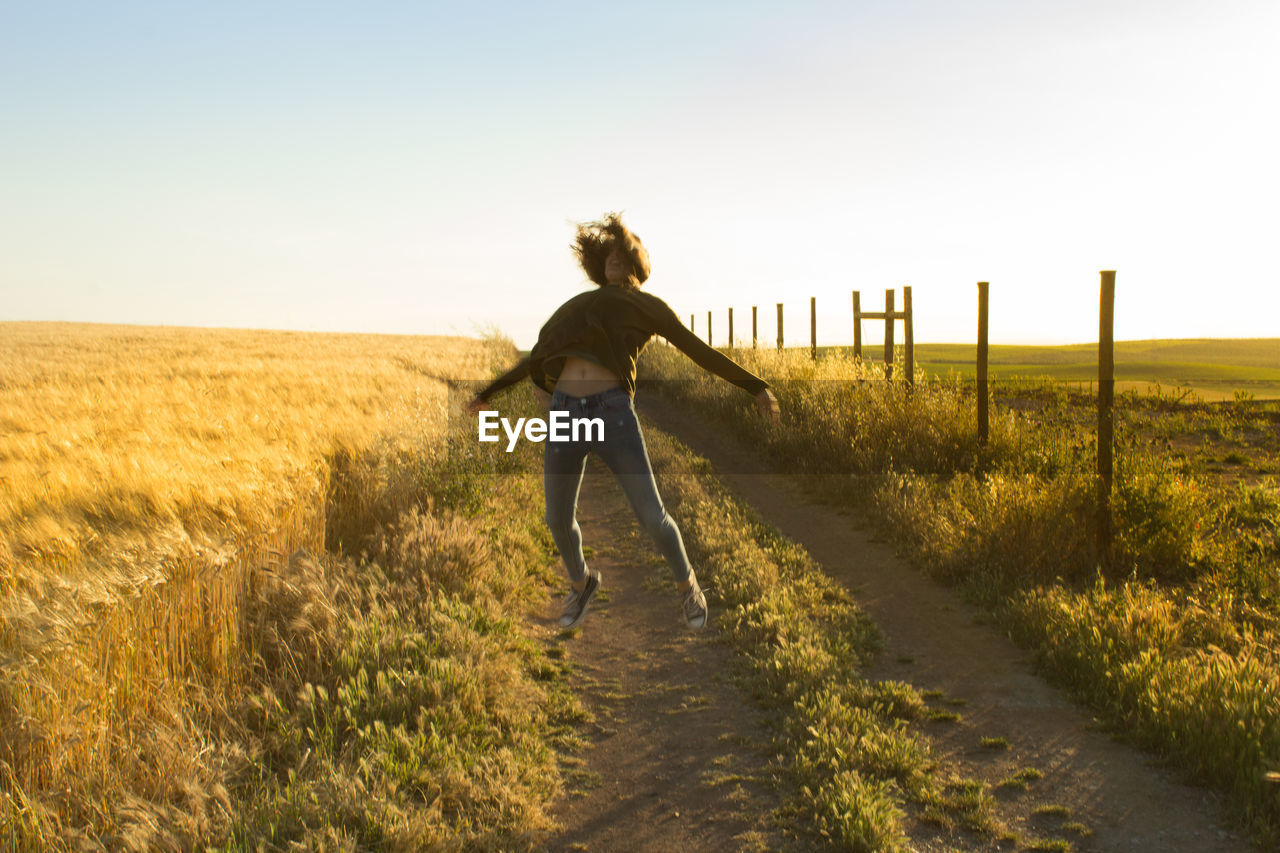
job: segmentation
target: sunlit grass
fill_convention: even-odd
[[[1076,691],[1130,737],[1173,758],[1191,775],[1229,791],[1239,814],[1262,840],[1273,841],[1280,823],[1280,802],[1266,774],[1280,764],[1280,557],[1280,493],[1273,478],[1231,479],[1207,465],[1208,452],[1181,449],[1215,441],[1230,443],[1262,467],[1276,455],[1274,407],[1229,404],[1191,409],[1125,396],[1117,413],[1114,565],[1102,574],[1096,545],[1095,412],[1060,387],[1046,386],[992,408],[990,442],[977,444],[973,384],[956,379],[926,382],[922,373],[913,391],[883,382],[880,364],[861,365],[837,353],[813,363],[807,351],[737,350],[734,355],[773,384],[784,411],[780,428],[750,416],[740,390],[700,372],[668,347],[647,351],[641,375],[664,380],[656,387],[749,440],[780,467],[806,476],[811,487],[863,508],[889,536],[938,577],[960,584],[1034,650],[1046,671]]]
[[[898,681],[870,681],[860,673],[880,637],[843,589],[822,572],[802,548],[771,529],[713,479],[704,463],[660,433],[651,431],[648,440],[661,490],[681,529],[704,586],[715,589],[716,618],[748,668],[741,681],[760,704],[778,716],[777,761],[791,795],[786,810],[806,832],[816,834],[813,844],[834,849],[889,851],[911,849],[906,832],[907,809],[913,809],[946,826],[961,826],[991,835],[1000,829],[992,797],[979,782],[966,782],[966,794],[960,796],[941,780],[926,740],[909,729],[909,723],[928,714],[924,699],[912,685]]]
[[[311,577],[325,580],[321,594],[305,597],[335,615],[318,631],[300,620],[288,600],[303,583],[292,573],[256,604],[266,623],[262,681],[243,708],[245,749],[258,759],[231,775],[232,819],[213,829],[226,850],[321,848],[334,844],[356,848],[535,850],[552,825],[545,807],[562,788],[561,778],[589,776],[560,752],[581,745],[580,725],[587,717],[570,690],[561,647],[546,647],[525,637],[523,613],[544,603],[553,555],[536,499],[541,487],[536,455],[523,448],[516,458],[458,454],[445,457],[417,484],[426,503],[365,531],[366,556],[358,561],[331,558]]]
[[[1146,393],[1157,388],[1191,391],[1204,400],[1231,400],[1237,391],[1262,399],[1280,398],[1280,339],[1206,339],[1119,341],[1114,344],[1116,390],[1135,390]],[[1029,387],[1048,379],[1088,391],[1097,378],[1097,344],[1078,344],[1065,346],[991,345],[988,352],[989,377],[1005,392],[1014,393],[1019,386]],[[952,374],[971,383],[975,375],[976,348],[974,344],[915,344],[915,363],[928,375],[946,376]],[[880,345],[864,346],[864,356],[870,363],[883,358]],[[825,347],[819,349],[825,356],[838,350],[851,355],[851,347]],[[901,366],[903,355],[900,347],[896,360]]]
[[[218,835],[254,798],[243,791],[245,769],[265,761],[259,739],[272,716],[245,717],[241,703],[261,685],[324,688],[338,709],[355,708],[336,676],[407,678],[395,654],[371,668],[358,661],[378,653],[360,633],[461,631],[452,653],[488,656],[516,681],[474,675],[513,688],[497,701],[516,714],[533,694],[518,673],[555,675],[495,617],[495,607],[527,602],[539,584],[524,566],[547,563],[545,534],[513,541],[513,531],[541,527],[527,491],[540,485],[536,472],[525,475],[523,491],[483,490],[485,468],[467,467],[444,453],[447,380],[484,377],[495,359],[493,344],[461,339],[39,324],[0,324],[0,745],[0,847],[55,850],[94,836],[139,849],[179,848]],[[345,722],[320,725],[318,717],[301,731],[310,751],[289,772],[332,787],[263,788],[267,812],[320,814],[340,839],[359,821],[409,834],[403,809],[342,769]],[[379,572],[289,555],[324,554],[326,547],[377,556]],[[468,520],[485,508],[523,520],[506,532]],[[370,582],[416,594],[413,609],[366,590]],[[269,815],[235,835],[246,841],[280,831]],[[294,718],[295,696],[279,695],[281,726]],[[500,458],[501,482],[516,482],[519,462]],[[428,494],[449,514],[422,514]],[[501,819],[488,814],[494,834],[512,831]],[[476,758],[464,747],[458,760],[471,767]],[[531,732],[550,724],[531,714]],[[381,709],[368,719],[392,725]],[[556,774],[543,768],[539,788]]]
[[[485,375],[488,347],[469,339],[85,325],[0,323],[0,556],[0,593],[24,590],[43,581],[22,576],[18,566],[74,575],[105,535],[144,537],[158,525],[180,522],[187,528],[243,525],[324,489],[322,462],[339,447],[365,448],[381,436],[408,446],[425,446],[445,428],[446,380]]]

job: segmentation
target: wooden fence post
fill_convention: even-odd
[[[816,361],[817,356],[816,349],[816,297],[811,297],[811,360]]]
[[[914,384],[914,351],[913,328],[912,291],[910,286],[904,286],[904,301],[903,305],[904,317],[904,326],[905,370],[908,387],[912,388]]]
[[[733,323],[733,307],[728,307],[728,347],[732,350],[734,346]]]
[[[860,292],[855,289],[852,293],[853,319],[853,342],[855,359],[860,361],[862,356],[861,316],[860,303]]]
[[[1113,472],[1113,422],[1114,372],[1113,327],[1115,284],[1115,271],[1101,271],[1098,356],[1099,360],[1097,460],[1098,534],[1097,545],[1100,563],[1105,572],[1112,570],[1112,532],[1111,499]]]
[[[712,345],[712,311],[708,310],[707,335],[707,342],[709,346]]]
[[[892,319],[894,308],[895,295],[893,289],[887,289],[885,293],[885,325],[884,348],[885,378],[889,381],[892,377],[893,365],[894,324]]]
[[[777,346],[780,351],[782,350],[784,345],[783,330],[783,303],[777,303]]]
[[[978,440],[980,445],[987,445],[989,431],[988,402],[988,282],[978,282],[978,324],[976,369]]]
[[[752,306],[752,344],[753,348],[758,348],[758,330],[757,321],[758,317],[757,306]]]

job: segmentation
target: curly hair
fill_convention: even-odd
[[[605,272],[607,258],[616,246],[621,248],[629,267],[627,281],[622,285],[637,289],[649,277],[651,269],[649,255],[638,236],[632,233],[622,222],[620,213],[610,212],[600,220],[577,224],[576,241],[571,246],[581,266],[591,281],[599,285],[609,285]]]

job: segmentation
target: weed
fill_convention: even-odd
[[[1071,809],[1065,805],[1057,804],[1050,804],[1040,806],[1034,809],[1032,813],[1035,816],[1045,817],[1068,818],[1071,814]]]
[[[1026,790],[1033,781],[1041,779],[1043,776],[1042,772],[1032,767],[1024,767],[1000,782],[997,787],[1016,790]]]
[[[868,682],[857,671],[875,649],[879,636],[854,605],[801,550],[765,525],[711,479],[686,473],[697,469],[683,449],[658,432],[648,442],[663,494],[681,495],[672,509],[701,574],[721,592],[724,611],[719,623],[748,666],[740,681],[750,694],[777,714],[781,730],[776,748],[793,796],[787,810],[799,818],[795,828],[809,826],[828,845],[857,849],[904,850],[903,807],[908,801],[930,809],[950,824],[990,827],[990,796],[947,796],[930,774],[925,744],[907,730],[906,720],[924,715],[925,701],[912,686],[898,681]]]
[[[1280,501],[1274,480],[1247,484],[1207,470],[1215,446],[1226,443],[1273,460],[1280,450],[1275,427],[1280,409],[1243,400],[1226,406],[1184,405],[1185,390],[1175,399],[1122,394],[1117,400],[1112,570],[1100,575],[1095,526],[1097,511],[1093,398],[1029,386],[997,398],[986,446],[975,442],[971,389],[955,379],[935,381],[920,375],[911,394],[883,381],[880,365],[858,364],[836,350],[816,362],[796,352],[749,351],[738,354],[773,386],[781,402],[785,429],[741,416],[742,404],[732,389],[696,374],[668,351],[645,353],[640,376],[662,378],[658,389],[673,400],[689,402],[793,472],[835,475],[813,479],[829,500],[862,509],[877,531],[892,532],[896,544],[940,579],[961,584],[1004,630],[1035,650],[1045,673],[1066,685],[1132,740],[1171,756],[1192,775],[1225,789],[1261,844],[1273,846],[1280,829],[1280,804],[1263,775],[1280,760],[1280,659],[1270,651],[1280,645],[1280,576],[1270,569],[1280,557]],[[1249,469],[1243,450],[1226,453],[1238,473]]]

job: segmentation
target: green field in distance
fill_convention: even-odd
[[[1116,342],[1114,346],[1117,390],[1151,391],[1157,384],[1165,393],[1189,388],[1206,401],[1232,399],[1238,391],[1260,399],[1280,398],[1280,338],[1258,339],[1171,339]],[[990,345],[988,354],[989,378],[999,381],[1024,380],[1087,384],[1097,378],[1097,345],[1093,343],[1057,346]],[[953,374],[970,379],[975,373],[976,346],[972,344],[935,344],[919,343],[915,345],[915,360],[928,374],[943,377]],[[881,361],[883,347],[878,343],[863,346],[863,357],[869,361]],[[824,351],[851,351],[851,347],[819,347]],[[900,345],[894,361],[902,359]]]

